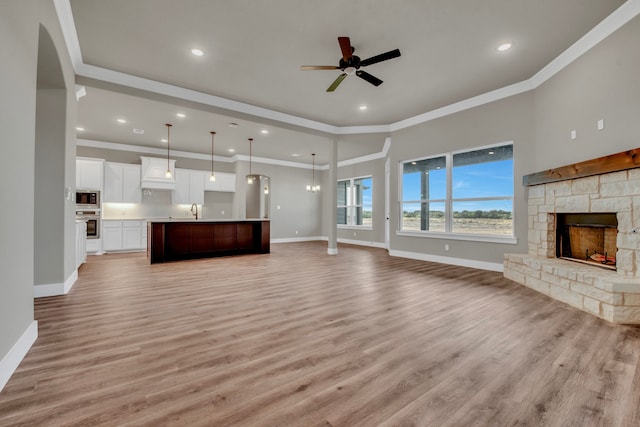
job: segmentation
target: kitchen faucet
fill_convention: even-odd
[[[195,218],[197,221],[198,217],[198,208],[196,203],[194,203],[191,205],[191,209],[192,215],[194,212],[194,206],[195,208]]]

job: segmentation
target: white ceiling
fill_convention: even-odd
[[[216,130],[216,155],[228,155],[227,148],[234,147],[239,154],[248,154],[247,137],[255,137],[254,156],[310,163],[312,151],[318,153],[318,163],[328,162],[328,141],[336,137],[322,128],[385,125],[380,133],[366,133],[372,128],[352,129],[357,135],[340,135],[339,160],[380,152],[390,124],[530,79],[621,5],[624,0],[349,0],[268,0],[207,1],[203,0],[70,0],[83,69],[76,64],[78,82],[87,86],[87,96],[79,101],[78,125],[87,129],[77,137],[162,148],[161,138],[166,135],[165,123],[172,122],[172,146],[179,150],[210,154],[210,130]],[[399,47],[402,57],[366,67],[366,71],[385,81],[377,88],[353,75],[347,78],[333,94],[325,91],[340,71],[299,71],[299,65],[337,65],[340,55],[337,36],[349,36],[357,54],[363,59]],[[241,108],[216,108],[192,100],[211,95],[261,108],[254,115]],[[151,93],[150,86],[133,88],[134,76],[172,85],[171,95]],[[515,45],[508,52],[498,52],[495,46],[507,40]],[[193,46],[204,50],[204,57],[195,57],[189,52]],[[131,128],[144,128],[145,135],[133,135]],[[319,122],[319,126],[305,127],[305,120]],[[283,113],[294,116],[294,120],[279,120]],[[103,74],[116,85],[98,81]],[[185,112],[187,119],[175,118],[177,111]],[[120,116],[129,122],[123,125],[115,122]],[[241,124],[238,128],[228,128],[230,122]],[[369,106],[365,112],[357,109],[362,104]],[[259,133],[260,129],[269,129],[269,135]]]

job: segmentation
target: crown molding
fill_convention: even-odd
[[[576,42],[529,79],[437,109],[389,124],[366,126],[354,126],[340,127],[220,97],[95,66],[84,64],[69,0],[53,0],[59,21],[74,69],[77,75],[156,93],[272,120],[334,135],[353,134],[388,133],[423,123],[535,89],[628,22],[640,13],[640,0],[628,0]]]
[[[165,157],[168,150],[165,149],[117,143],[102,141],[82,139],[76,139],[76,145],[78,146],[111,150],[133,152],[143,154],[153,154]],[[184,158],[210,161],[212,156],[203,154],[177,150],[171,150],[172,154],[177,157]],[[234,163],[235,160],[231,157],[221,156],[214,156],[215,161],[226,163]]]
[[[150,154],[162,156],[166,156],[166,149],[133,145],[102,141],[83,139],[76,139],[76,146],[110,150],[132,152],[143,154]],[[337,166],[341,167],[365,162],[378,159],[386,158],[391,144],[391,138],[387,136],[381,152],[345,160],[338,162]],[[304,163],[252,156],[251,161],[255,163],[267,164],[306,169],[312,169],[314,166]],[[177,150],[170,151],[174,157],[211,161],[211,155]],[[239,161],[249,161],[249,156],[237,154],[231,157],[221,156],[214,155],[215,162],[231,163],[235,163]],[[321,165],[315,164],[315,170],[329,170],[330,164]]]
[[[341,161],[337,163],[338,167],[342,167],[350,165],[357,164],[369,161],[386,158],[390,148],[391,144],[391,137],[386,137],[383,147],[381,152],[371,154],[354,158]]]
[[[529,79],[529,81],[533,89],[538,87],[609,36],[639,14],[640,14],[640,0],[628,0],[617,9],[571,46],[559,55]]]

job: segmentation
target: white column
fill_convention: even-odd
[[[329,172],[328,186],[327,190],[329,203],[328,204],[328,214],[329,219],[328,230],[328,246],[327,253],[330,255],[335,255],[338,253],[337,242],[337,187],[337,158],[338,142],[336,138],[331,142],[330,149]]]

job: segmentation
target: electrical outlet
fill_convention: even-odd
[[[297,231],[296,229],[295,234],[298,235],[298,230]]]
[[[570,134],[571,139],[574,140],[577,138],[577,134],[576,130],[572,130]]]
[[[604,128],[604,121],[603,119],[599,119],[597,122],[597,130],[603,130]]]
[[[355,232],[353,232],[353,236],[355,237],[357,233]]]
[[[224,210],[221,210],[221,215],[224,215]]]
[[[444,246],[445,251],[449,251],[449,244],[445,244],[445,248]]]

